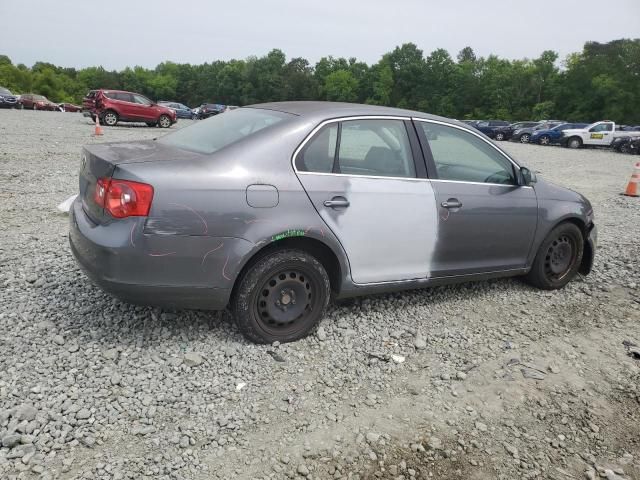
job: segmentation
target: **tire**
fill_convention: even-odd
[[[550,138],[548,135],[544,135],[540,137],[539,141],[540,145],[549,145],[550,143]]]
[[[33,104],[32,108],[35,112],[37,109],[37,108],[36,104]]]
[[[582,140],[578,137],[571,137],[567,142],[567,147],[573,149],[577,149],[582,147]]]
[[[502,141],[506,138],[505,137],[504,133],[500,132],[497,132],[495,138],[498,141]]]
[[[526,133],[525,133],[521,135],[519,139],[520,143],[529,143],[530,138],[530,134]]]
[[[537,253],[530,272],[525,277],[527,282],[536,287],[546,290],[560,289],[575,277],[580,267],[584,251],[584,239],[581,231],[574,223],[562,223],[553,229],[542,243]]]
[[[150,127],[156,127],[157,125],[157,123],[155,122],[146,122],[146,125]]]
[[[158,121],[158,125],[162,128],[169,128],[172,124],[171,120],[169,116],[164,114],[159,117]]]
[[[301,339],[313,332],[324,315],[330,296],[330,285],[329,278],[323,265],[314,257],[300,250],[280,250],[262,257],[245,272],[239,280],[235,293],[231,301],[232,311],[239,329],[246,338],[255,343],[289,342]]]
[[[111,110],[108,110],[103,114],[102,119],[103,124],[111,127],[117,125],[118,121],[118,117],[117,113]]]
[[[623,144],[619,147],[618,151],[621,153],[625,154],[630,153],[630,150],[629,145],[625,144]]]

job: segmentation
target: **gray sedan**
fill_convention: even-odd
[[[80,193],[71,210],[70,244],[79,264],[101,288],[126,301],[172,308],[231,309],[242,333],[254,342],[292,341],[308,335],[319,324],[331,296],[338,298],[521,274],[531,284],[544,289],[560,289],[579,272],[589,273],[595,252],[596,235],[591,204],[582,195],[539,179],[482,134],[462,123],[418,112],[365,105],[316,102],[289,102],[255,105],[224,113],[152,141],[88,145],[81,152]]]

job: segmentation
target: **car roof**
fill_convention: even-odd
[[[308,101],[293,101],[291,102],[275,102],[249,105],[244,108],[258,108],[279,111],[304,117],[317,118],[322,117],[327,118],[332,118],[346,116],[367,116],[371,115],[392,116],[414,117],[440,121],[467,126],[455,120],[421,112],[404,109],[373,105],[336,102]]]

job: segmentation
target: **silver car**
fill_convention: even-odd
[[[81,152],[80,193],[71,210],[70,244],[79,264],[101,288],[126,301],[172,308],[223,309],[229,305],[244,336],[255,342],[292,341],[306,336],[319,324],[331,296],[338,298],[507,276],[523,276],[529,283],[544,289],[560,289],[579,272],[589,273],[595,252],[596,235],[591,204],[582,195],[537,178],[481,133],[463,123],[418,112],[366,105],[317,102],[289,102],[254,105],[227,112],[152,141],[87,145]]]

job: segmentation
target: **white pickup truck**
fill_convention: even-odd
[[[640,137],[640,131],[626,131],[618,130],[615,123],[610,121],[600,121],[589,125],[581,129],[568,129],[563,131],[563,136],[560,140],[560,144],[563,146],[576,149],[585,146],[610,146],[615,138],[624,136],[633,137]]]

